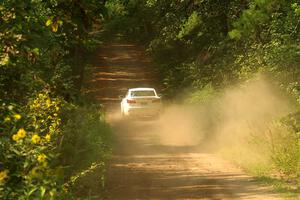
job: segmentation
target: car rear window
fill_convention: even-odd
[[[150,96],[155,96],[155,92],[150,90],[151,91],[148,90],[146,91],[131,91],[131,97],[135,97]]]

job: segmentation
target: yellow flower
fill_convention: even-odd
[[[37,144],[40,142],[40,136],[38,134],[34,134],[31,139],[32,143]]]
[[[14,117],[15,119],[19,120],[23,117],[19,114],[15,114]]]
[[[24,138],[26,135],[26,131],[22,128],[18,130],[17,134],[20,139]]]
[[[37,159],[39,163],[44,163],[46,160],[47,156],[44,154],[40,154]]]
[[[48,134],[45,136],[45,140],[48,142],[50,142],[51,138],[51,136],[52,135]]]
[[[8,107],[9,110],[13,110],[14,106],[10,105]]]
[[[11,121],[11,118],[9,117],[7,117],[3,120],[6,122],[7,122]]]
[[[51,106],[51,102],[49,98],[48,100],[47,98],[46,103],[47,108],[49,108]]]
[[[7,177],[8,179],[8,170],[3,170],[5,171],[0,171],[0,183],[2,183]]]
[[[14,141],[18,141],[20,139],[18,135],[16,134],[15,133],[12,137],[12,138]]]

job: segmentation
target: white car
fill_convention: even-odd
[[[130,89],[129,89],[125,97],[122,99],[121,104],[121,112],[122,116],[127,117],[159,117],[161,110],[161,99],[157,94],[154,88],[132,88]]]

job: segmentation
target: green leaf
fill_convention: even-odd
[[[14,148],[12,148],[12,151],[17,155],[22,155],[22,153],[21,152]]]
[[[300,16],[300,7],[299,7],[295,9],[295,14],[298,16]]]
[[[298,4],[296,3],[294,3],[290,6],[294,9],[296,9],[298,6]]]
[[[36,48],[32,49],[32,52],[37,55],[39,55],[39,48]]]
[[[240,39],[242,35],[241,36],[241,32],[237,29],[234,29],[228,33],[230,38],[233,39]]]
[[[51,25],[53,23],[52,19],[48,19],[45,24],[47,26]]]
[[[30,164],[28,160],[27,159],[24,163],[24,168],[27,168],[29,165]]]
[[[42,186],[40,187],[41,195],[41,200],[44,196],[46,191],[46,188]]]
[[[63,23],[63,21],[62,20],[58,20],[57,22],[61,27]]]
[[[39,188],[34,188],[30,190],[27,194],[27,199],[31,199],[29,197]]]

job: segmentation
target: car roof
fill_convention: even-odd
[[[129,91],[153,91],[156,89],[152,88],[130,88]]]

